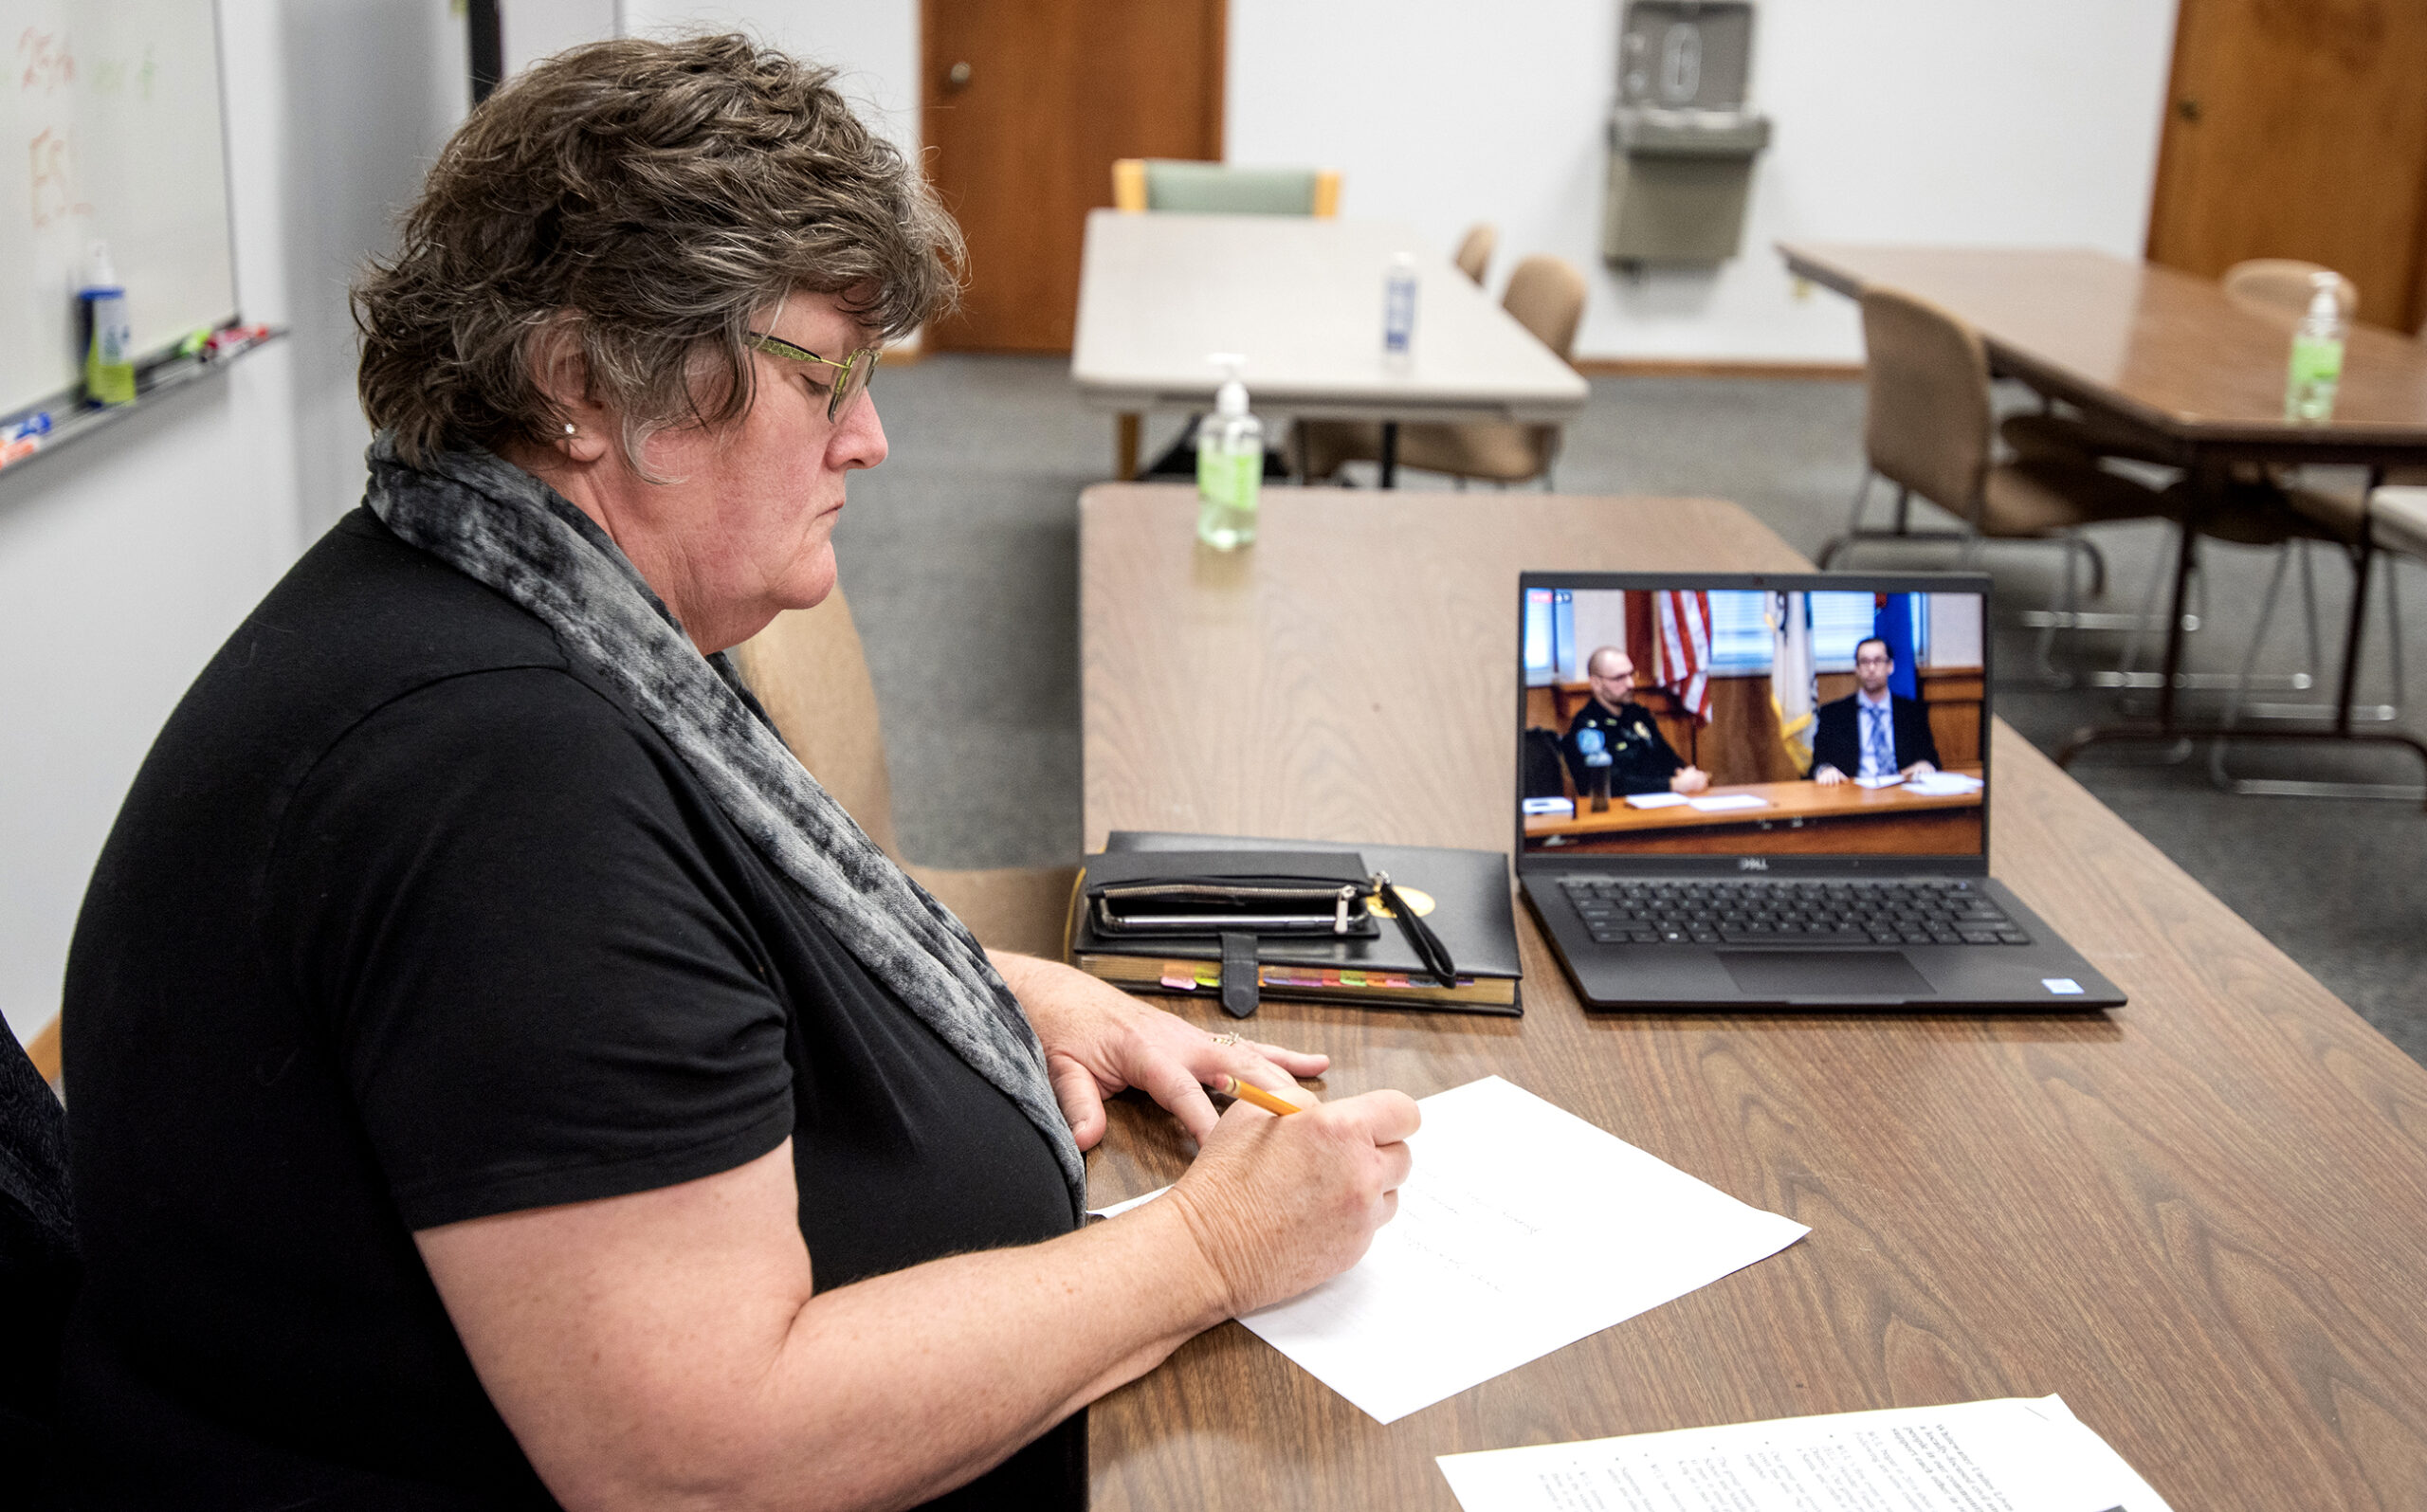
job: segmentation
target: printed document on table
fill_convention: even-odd
[[[1465,1512],[2170,1512],[2165,1503],[2101,1437],[2075,1419],[2058,1395],[1817,1416],[1445,1456],[1437,1462]]]
[[[1984,785],[1981,779],[1958,773],[1935,772],[1915,776],[1907,783],[1907,791],[1925,796],[1952,796],[1968,794],[1981,790]]]
[[[1690,801],[1687,795],[1671,792],[1649,792],[1627,795],[1623,800],[1628,807],[1639,810],[1655,810],[1687,804]]]
[[[1731,811],[1770,807],[1769,801],[1756,794],[1744,793],[1724,793],[1689,798],[1687,802],[1698,811],[1710,812]]]
[[[1423,1126],[1410,1141],[1414,1163],[1396,1212],[1358,1266],[1301,1297],[1248,1316],[1243,1324],[1378,1421],[1388,1423],[1704,1285],[1784,1248],[1810,1230],[1789,1219],[1750,1207],[1496,1076],[1422,1100]]]

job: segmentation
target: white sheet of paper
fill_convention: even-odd
[[[1744,1204],[1498,1077],[1491,1077],[1422,1100],[1423,1126],[1410,1141],[1414,1161],[1396,1213],[1357,1266],[1296,1299],[1244,1318],[1245,1325],[1377,1420],[1388,1423],[1719,1279],[1787,1247],[1809,1229]]]
[[[1696,811],[1707,812],[1757,809],[1770,806],[1769,801],[1756,794],[1744,793],[1726,793],[1695,797],[1688,800]]]
[[[1150,1192],[1140,1196],[1114,1203],[1104,1208],[1088,1210],[1089,1216],[1100,1218],[1113,1217],[1158,1198],[1171,1189],[1167,1186]]]
[[[1980,790],[1983,784],[1980,779],[1958,773],[1934,772],[1914,776],[1907,782],[1908,791],[1925,795],[1961,795]]]
[[[1854,779],[1856,786],[1868,789],[1881,789],[1904,783],[1907,779],[1900,772],[1874,776],[1859,776]]]
[[[2165,1503],[2102,1438],[2075,1419],[2057,1395],[1797,1418],[1438,1457],[1437,1462],[1465,1512],[1871,1512],[1893,1507],[1899,1512],[2170,1512]]]
[[[1690,801],[1686,795],[1674,792],[1650,792],[1626,796],[1624,801],[1628,807],[1642,810],[1655,810],[1685,804]]]

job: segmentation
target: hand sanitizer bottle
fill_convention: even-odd
[[[95,241],[88,249],[86,267],[79,296],[84,342],[84,398],[89,405],[103,406],[131,404],[137,396],[130,325],[125,291],[116,278],[106,244]]]
[[[2334,274],[2322,272],[2312,276],[2314,290],[2308,311],[2296,328],[2291,342],[2286,398],[2286,419],[2298,422],[2324,423],[2332,417],[2348,325],[2337,293],[2338,280]]]
[[[1259,420],[1249,411],[1249,395],[1239,376],[1246,358],[1232,355],[1217,355],[1208,359],[1225,369],[1226,378],[1217,391],[1214,414],[1200,422],[1196,442],[1199,503],[1197,538],[1215,549],[1227,552],[1254,541],[1261,483],[1265,463],[1264,429]]]

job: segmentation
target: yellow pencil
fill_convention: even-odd
[[[1299,1106],[1253,1084],[1233,1077],[1228,1077],[1225,1091],[1232,1097],[1250,1103],[1275,1115],[1285,1116],[1301,1110]]]

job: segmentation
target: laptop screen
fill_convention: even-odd
[[[1560,856],[1986,858],[1988,667],[1985,578],[1975,575],[1770,574],[1752,576],[1526,574],[1523,581],[1519,829],[1524,854]]]

